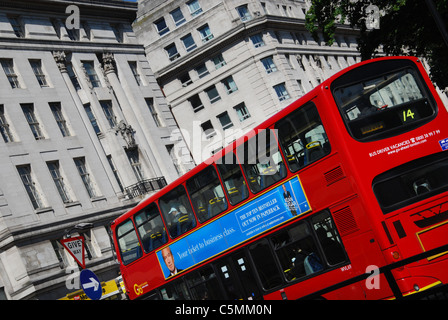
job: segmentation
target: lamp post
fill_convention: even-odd
[[[64,233],[67,238],[69,238],[71,237],[71,233],[72,231],[76,231],[79,233],[83,233],[88,231],[93,228],[93,223],[84,222],[76,225],[75,226],[65,230]]]

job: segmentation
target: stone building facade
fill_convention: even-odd
[[[166,185],[191,168],[188,161],[179,162],[173,149],[182,149],[183,141],[178,138],[172,139],[172,131],[177,128],[176,124],[146,58],[143,46],[139,45],[131,26],[136,16],[137,3],[110,1],[11,0],[1,2],[0,22],[0,177],[0,299],[57,299],[80,287],[74,281],[73,272],[78,270],[76,262],[61,246],[60,240],[68,236],[84,235],[86,239],[86,267],[97,273],[101,281],[113,280],[119,273],[108,232],[110,221],[137,204],[142,198]],[[79,21],[79,29],[70,27]]]
[[[137,38],[145,47],[149,63],[166,97],[186,141],[196,161],[200,162],[238,137],[288,105],[336,72],[360,60],[356,42],[356,31],[344,26],[338,28],[334,45],[330,47],[314,40],[305,28],[305,14],[309,5],[307,1],[289,0],[264,1],[258,0],[192,0],[188,1],[172,0],[140,0],[138,17],[133,26]]]

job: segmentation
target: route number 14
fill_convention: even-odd
[[[403,122],[405,122],[409,120],[410,119],[414,120],[415,113],[410,109],[406,110],[408,111],[404,110],[403,111]]]

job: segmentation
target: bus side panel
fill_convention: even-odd
[[[343,243],[349,258],[354,276],[360,275],[376,268],[384,266],[386,262],[376,237],[369,223],[367,214],[364,206],[360,198],[354,196],[354,198],[330,208],[337,227],[342,238]],[[383,276],[379,278],[372,278],[362,283],[362,287],[365,292],[365,298],[370,299],[376,299],[388,297],[393,295]],[[380,283],[379,287],[376,285]]]
[[[152,288],[160,286],[165,282],[155,253],[151,253],[134,263],[132,263],[126,266],[121,266],[121,271],[123,275],[123,279],[126,279],[126,289],[131,300],[138,298],[151,291]]]

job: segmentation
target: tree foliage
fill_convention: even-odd
[[[348,24],[353,28],[359,30],[358,49],[363,60],[373,58],[380,50],[388,55],[412,55],[425,58],[430,66],[432,81],[442,88],[448,88],[448,49],[431,14],[425,1],[420,0],[312,0],[310,8],[306,16],[306,26],[316,40],[321,33],[328,46],[333,43],[337,27],[341,24]],[[369,16],[367,9],[370,5],[377,6],[380,12],[379,29],[369,29],[366,22]],[[448,0],[433,0],[444,24],[446,29],[448,20]]]

